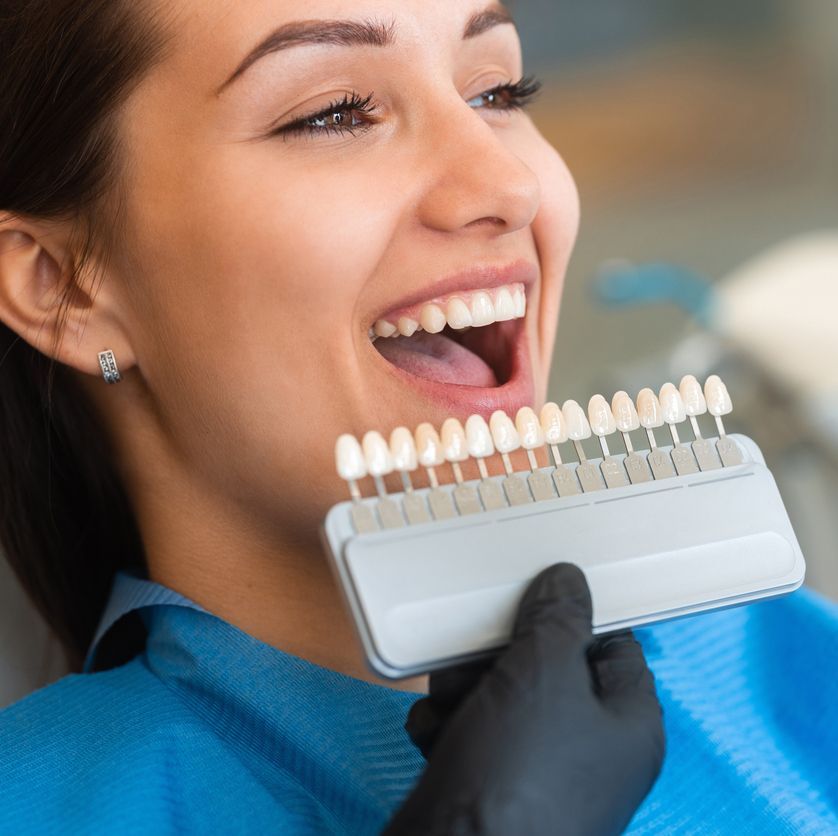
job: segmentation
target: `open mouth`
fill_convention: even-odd
[[[523,283],[517,282],[494,288],[455,293],[413,306],[393,311],[378,319],[370,330],[370,335],[380,355],[398,369],[420,378],[437,383],[484,388],[495,388],[505,385],[514,375],[517,344],[526,314],[526,295]]]

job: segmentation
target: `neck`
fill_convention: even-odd
[[[191,513],[172,514],[172,508],[184,509],[179,503],[164,502],[145,509],[146,518],[141,524],[151,578],[185,595],[209,611],[265,643],[319,665],[353,677],[407,691],[427,692],[426,676],[396,681],[382,679],[370,671],[363,657],[361,647],[346,608],[318,542],[290,544],[262,544],[253,534],[253,529],[219,512],[219,508],[195,509],[193,493]]]
[[[271,521],[260,523],[253,509],[240,506],[230,495],[214,492],[209,484],[195,479],[194,468],[185,466],[166,444],[143,392],[138,393],[127,416],[118,413],[118,404],[104,396],[91,377],[81,376],[79,382],[115,430],[116,458],[140,528],[150,577],[180,593],[255,638],[288,653],[349,676],[401,690],[427,693],[427,676],[394,681],[384,679],[371,672],[362,656],[362,649],[319,542],[314,520],[302,524],[299,513],[289,513],[285,528],[275,524],[278,509],[261,510]],[[306,535],[289,536],[293,525],[308,530]]]

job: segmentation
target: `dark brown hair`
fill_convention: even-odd
[[[113,225],[103,223],[103,204],[113,199],[119,154],[113,114],[161,51],[164,38],[137,14],[141,4],[130,0],[0,0],[0,212],[36,219],[72,221],[76,233],[74,262],[66,267],[76,275],[92,251],[113,235]],[[40,353],[0,322],[0,547],[27,591],[66,649],[71,665],[77,668],[91,639],[117,568],[143,566],[142,546],[136,522],[116,470],[104,426],[67,368]],[[72,287],[69,283],[57,311],[61,315]]]

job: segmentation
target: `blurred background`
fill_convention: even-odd
[[[582,202],[582,227],[567,279],[550,388],[551,398],[586,401],[594,392],[636,391],[693,373],[701,380],[714,371],[726,380],[735,405],[727,427],[749,434],[759,443],[777,480],[807,560],[807,584],[838,601],[838,111],[838,2],[834,0],[601,0],[594,4],[556,0],[519,0],[510,4],[522,35],[526,67],[545,82],[531,112],[537,124],[563,156],[577,180]]]
[[[514,0],[510,4],[521,31],[528,68],[546,82],[532,115],[573,171],[582,198],[582,227],[567,281],[551,383],[551,398],[586,400],[593,392],[636,391],[693,373],[702,379],[715,370],[727,381],[735,406],[727,427],[746,432],[758,441],[777,479],[808,562],[807,584],[838,601],[838,362],[838,95],[838,0],[599,0],[588,5],[577,0]],[[61,657],[0,559],[0,707],[64,672]]]

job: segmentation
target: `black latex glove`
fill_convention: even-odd
[[[414,704],[405,727],[429,761],[415,788],[384,831],[384,836],[417,834],[463,836],[540,836],[544,834],[609,834],[622,832],[659,774],[665,746],[660,705],[640,646],[629,631],[594,638],[591,631],[592,613],[590,594],[583,572],[572,564],[558,564],[540,573],[528,587],[519,607],[510,644],[491,662],[432,675],[429,696]]]

